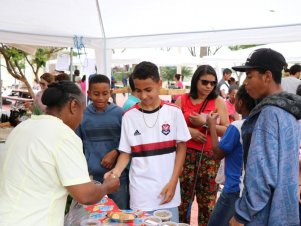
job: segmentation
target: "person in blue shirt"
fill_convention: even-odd
[[[282,91],[281,85],[282,71],[286,63],[285,59],[281,53],[268,48],[262,48],[254,51],[247,59],[245,65],[232,68],[237,71],[246,72],[246,78],[244,82],[246,89],[250,96],[259,102],[246,119],[242,127],[243,148],[244,152],[243,157],[243,163],[245,168],[244,187],[242,195],[235,203],[235,221],[248,226],[256,226],[263,225],[267,226],[286,225],[295,226],[299,225],[299,218],[298,205],[299,199],[298,195],[299,181],[299,162],[300,126],[298,121],[301,117],[301,97],[294,94],[290,94]]]
[[[124,109],[122,110],[126,110],[128,109],[137,103],[141,101],[140,100],[137,96],[136,98],[136,90],[132,76],[132,73],[129,77],[129,83],[131,91],[131,94],[129,94],[127,99],[124,103],[122,108]]]
[[[89,79],[88,95],[92,103],[87,106],[84,113],[82,121],[77,129],[77,133],[82,140],[85,154],[88,165],[89,174],[93,176],[93,179],[102,182],[105,173],[109,171],[115,166],[119,153],[118,149],[121,133],[121,127],[123,111],[122,109],[113,103],[108,102],[111,95],[110,82],[109,78],[104,75],[97,74]],[[129,209],[128,180],[128,174],[125,170],[120,177],[120,188],[114,193],[107,196],[114,200],[120,209]]]
[[[232,122],[228,127],[225,133],[219,143],[216,128],[216,120],[218,116],[217,114],[212,112],[208,115],[207,122],[212,140],[212,145],[214,153],[213,158],[218,159],[225,159],[225,167],[224,171],[225,175],[225,181],[223,190],[214,208],[208,223],[208,226],[228,226],[231,219],[234,215],[235,211],[235,201],[239,198],[240,190],[239,184],[242,171],[242,156],[243,154],[241,138],[241,127],[245,118],[255,106],[255,100],[250,97],[246,91],[243,84],[238,90],[234,102],[236,111],[241,114],[243,119]]]

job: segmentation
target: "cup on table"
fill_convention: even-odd
[[[170,221],[172,218],[172,212],[168,210],[158,210],[154,211],[153,215],[160,218],[163,221],[161,222]]]

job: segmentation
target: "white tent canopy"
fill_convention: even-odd
[[[82,44],[86,47],[96,48],[98,56],[96,60],[104,65],[110,65],[111,49],[116,48],[159,47],[188,46],[200,46],[266,43],[275,42],[289,42],[301,40],[301,16],[300,12],[301,0],[255,0],[251,1],[237,0],[230,0],[226,1],[216,0],[205,1],[199,0],[101,0],[31,0],[24,1],[15,0],[0,0],[1,11],[0,18],[0,42],[44,46],[53,46],[76,47]],[[107,71],[104,66],[100,71]],[[82,38],[82,42],[75,42]]]

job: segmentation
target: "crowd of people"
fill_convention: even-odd
[[[198,208],[198,226],[251,225],[287,225],[296,226],[300,224],[299,214],[300,209],[299,154],[301,135],[301,89],[300,80],[301,66],[296,64],[289,69],[289,75],[283,78],[283,72],[287,64],[282,54],[271,49],[262,48],[254,51],[248,58],[244,65],[225,69],[221,81],[211,65],[202,65],[197,68],[192,77],[189,93],[172,97],[172,102],[161,100],[159,95],[162,84],[158,68],[154,63],[144,61],[136,65],[128,80],[131,92],[122,107],[110,101],[116,80],[100,74],[91,75],[88,79],[87,88],[80,85],[87,78],[79,79],[75,76],[73,83],[64,74],[55,79],[49,72],[42,75],[40,81],[41,90],[36,96],[32,108],[39,108],[41,112],[18,125],[8,137],[0,162],[0,225],[63,225],[67,194],[82,204],[96,204],[106,194],[122,209],[140,210],[150,214],[159,209],[169,210],[172,214],[172,221],[190,223],[192,204],[196,197]],[[246,79],[240,86],[231,75],[233,71],[246,72]],[[181,75],[175,74],[175,80],[177,88],[182,88]],[[223,188],[218,198],[219,188]],[[217,181],[217,176],[224,178]],[[94,180],[102,183],[97,185]],[[86,107],[87,96],[89,101]]]

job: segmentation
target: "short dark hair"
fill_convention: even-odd
[[[245,85],[241,85],[239,88],[237,93],[236,96],[237,99],[243,100],[244,103],[248,111],[251,112],[252,109],[256,106],[256,102],[247,92],[245,88]]]
[[[70,81],[64,80],[58,82],[49,84],[47,89],[43,92],[43,94],[41,98],[42,103],[48,107],[54,107],[61,108],[67,104],[69,100],[75,99],[79,101],[80,103],[84,103],[85,100],[84,95],[78,86],[72,82]]]
[[[239,86],[237,85],[231,85],[229,88],[228,94],[229,92],[229,95],[232,91],[240,89],[239,88]]]
[[[40,78],[41,79],[45,80],[47,83],[51,83],[54,82],[55,78],[54,77],[51,73],[45,73],[41,75]]]
[[[225,68],[223,71],[223,76],[226,74],[232,74],[232,70],[228,68]]]
[[[257,70],[259,73],[263,74],[267,71],[271,71],[273,80],[274,80],[276,84],[281,84],[282,76],[282,71],[275,71],[268,69],[257,68],[253,70]]]
[[[100,83],[107,83],[110,87],[110,80],[107,76],[100,74],[95,74],[91,76],[90,75],[89,82],[89,89],[91,89],[91,85],[93,84]]]
[[[70,76],[68,74],[64,73],[62,73],[58,74],[56,77],[55,75],[55,80],[56,82],[63,81],[70,81]]]
[[[159,82],[160,80],[159,71],[157,66],[153,63],[145,61],[143,61],[136,65],[134,69],[132,74],[133,76],[133,80],[136,79],[144,80],[149,78],[156,82]]]
[[[174,77],[179,81],[182,75],[180,74],[175,74]]]
[[[291,66],[289,70],[289,72],[291,75],[295,75],[296,73],[301,72],[301,65],[297,64],[295,64]]]
[[[198,67],[194,73],[191,80],[191,86],[190,90],[189,95],[191,98],[196,99],[198,98],[198,94],[197,85],[198,81],[200,78],[201,77],[208,74],[212,75],[215,77],[215,81],[217,81],[217,75],[213,67],[209,65],[202,65]],[[217,98],[218,94],[217,87],[215,86],[212,91],[208,96],[207,98],[208,100]]]
[[[129,85],[132,92],[134,92],[136,90],[135,85],[133,80],[133,76],[134,75],[130,74],[129,79]]]

